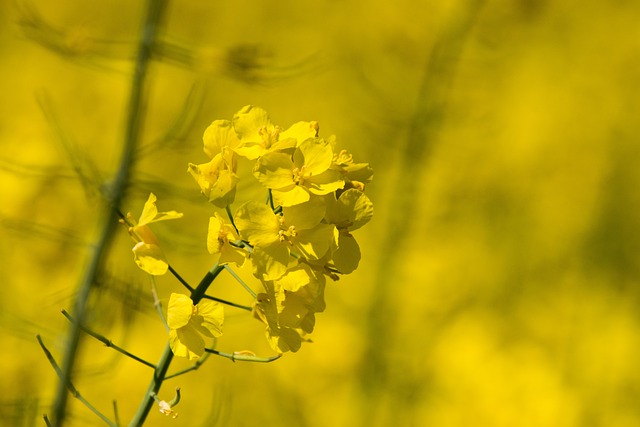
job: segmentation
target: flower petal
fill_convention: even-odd
[[[260,129],[265,129],[270,132],[274,127],[271,122],[267,113],[263,108],[247,105],[235,114],[233,118],[233,126],[238,137],[243,142],[262,142],[262,136],[260,133]]]
[[[305,178],[321,174],[327,170],[332,165],[333,153],[331,148],[323,139],[317,138],[313,138],[303,141],[293,155],[293,161],[296,167],[300,167],[304,166],[304,176]]]
[[[278,242],[270,245],[254,247],[251,258],[254,266],[254,274],[259,278],[263,280],[274,280],[280,278],[287,270],[290,260],[290,253],[286,242]]]
[[[203,135],[204,150],[207,155],[211,158],[220,153],[225,146],[233,149],[238,146],[240,142],[230,121],[226,120],[215,120],[205,131]]]
[[[196,359],[204,355],[205,343],[201,335],[192,328],[188,327],[182,327],[184,328],[177,329],[173,335],[174,330],[170,330],[170,345],[173,351],[176,356],[187,357],[191,360]]]
[[[172,293],[169,300],[167,311],[167,323],[170,329],[176,329],[181,328],[187,325],[193,314],[194,309],[193,302],[187,295],[182,294]]]
[[[206,335],[214,337],[218,337],[222,335],[222,326],[224,319],[224,310],[222,305],[216,302],[208,300],[202,300],[197,305],[198,317],[202,317],[202,321],[201,326],[205,328],[210,333]]]
[[[338,244],[338,249],[331,255],[335,266],[342,274],[351,274],[358,266],[361,256],[359,245],[355,239],[350,235],[344,233],[340,233]]]
[[[295,185],[292,172],[293,164],[289,155],[278,152],[269,152],[259,158],[253,170],[253,173],[257,180],[262,183],[265,187],[278,190],[290,188]]]
[[[278,241],[280,228],[279,218],[267,205],[254,201],[249,201],[238,208],[234,217],[236,225],[242,237],[250,242],[254,246],[268,245]]]
[[[168,269],[168,264],[164,255],[160,247],[154,244],[151,244],[140,242],[133,247],[134,259],[139,268],[151,275],[162,275],[166,273]]]

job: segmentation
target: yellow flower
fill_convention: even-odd
[[[258,107],[249,105],[244,107],[233,116],[233,126],[241,142],[235,150],[238,154],[251,160],[256,159],[269,152],[287,151],[291,153],[301,141],[318,136],[318,122],[300,122],[296,123],[286,130],[281,132],[280,127],[272,124],[266,111]]]
[[[215,213],[215,217],[210,217],[207,241],[207,245],[208,251],[212,254],[221,254],[217,264],[227,264],[233,262],[239,267],[243,265],[246,257],[246,252],[242,249],[233,245],[232,242],[238,241],[239,237],[236,231],[232,225],[226,223],[220,214]]]
[[[236,175],[237,165],[236,153],[233,151],[240,143],[230,122],[226,120],[216,120],[206,129],[203,136],[204,150],[211,160],[206,163],[198,165],[189,163],[188,171],[197,182],[202,192],[214,206],[223,208],[229,205],[234,201],[238,176]]]
[[[335,137],[331,136],[327,142],[332,146],[334,153],[331,169],[338,171],[341,175],[345,182],[345,188],[356,188],[363,192],[364,188],[364,184],[370,182],[373,176],[373,171],[368,163],[356,163],[353,161],[353,157],[348,151],[344,149],[336,153],[335,144],[336,146]]]
[[[337,199],[332,195],[328,195],[325,200],[327,208],[325,218],[326,222],[336,225],[338,232],[337,246],[332,253],[332,257],[334,265],[340,273],[348,274],[354,271],[358,266],[361,255],[359,246],[351,233],[364,225],[370,221],[373,215],[373,205],[369,198],[362,192],[356,189],[348,189],[341,194]]]
[[[331,168],[333,156],[332,147],[320,138],[310,138],[301,143],[295,150],[292,156],[285,153],[273,152],[265,154],[258,160],[254,169],[254,175],[263,185],[272,190],[273,197],[284,206],[291,206],[308,201],[312,195],[323,195],[331,193],[343,187],[345,183],[338,171]]]
[[[222,325],[224,318],[223,307],[214,301],[203,300],[194,306],[192,301],[187,295],[171,293],[167,311],[167,322],[170,329],[170,346],[174,355],[194,359],[201,357],[205,351],[205,344],[203,335],[210,338],[222,336]]]
[[[134,257],[135,261],[139,268],[152,275],[160,275],[165,274],[168,269],[168,263],[164,254],[160,246],[157,238],[148,225],[155,222],[165,220],[181,218],[184,215],[175,211],[163,212],[159,212],[156,205],[157,197],[151,192],[148,199],[145,204],[141,215],[138,221],[133,220],[129,213],[128,218],[132,225],[129,229],[129,233],[137,243],[133,248]]]
[[[332,224],[321,224],[325,211],[324,202],[319,198],[315,198],[308,202],[294,206],[283,208],[282,215],[277,215],[266,205],[258,202],[252,201],[246,203],[239,208],[235,216],[235,221],[242,238],[248,241],[253,246],[252,259],[254,266],[254,275],[263,280],[273,280],[281,277],[295,260],[292,255],[306,259],[319,259],[329,250],[335,228]]]
[[[279,280],[262,282],[266,292],[258,294],[254,307],[254,317],[266,324],[266,335],[271,348],[280,353],[290,351],[294,352],[298,351],[303,341],[309,340],[305,337],[313,331],[315,324],[315,313],[323,311],[325,307],[324,298],[325,280],[323,275],[315,272],[306,264],[301,264],[289,270]]]

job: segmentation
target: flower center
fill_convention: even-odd
[[[259,133],[262,139],[263,145],[266,149],[272,148],[270,147],[277,142],[279,138],[280,128],[279,126],[275,126],[271,132],[265,127],[260,128]]]
[[[305,180],[304,175],[305,177],[306,169],[305,165],[302,165],[300,168],[296,167],[292,170],[293,178],[294,183],[297,185],[303,185]]]
[[[278,233],[279,241],[282,242],[287,241],[291,244],[290,238],[296,237],[297,236],[297,232],[295,228],[295,226],[291,225],[286,228],[285,229],[284,219],[282,216],[279,220],[281,229],[280,229]]]

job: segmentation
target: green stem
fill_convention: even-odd
[[[132,88],[130,94],[124,145],[119,168],[110,187],[104,194],[107,206],[101,218],[102,231],[89,256],[89,263],[78,291],[73,310],[75,318],[70,330],[62,365],[60,380],[56,392],[56,397],[53,407],[53,426],[63,426],[68,398],[67,385],[71,383],[72,372],[74,367],[79,347],[81,331],[80,325],[84,322],[86,314],[88,301],[91,290],[100,272],[117,224],[112,218],[117,212],[123,198],[133,162],[133,154],[140,137],[144,111],[145,79],[155,40],[168,0],[149,0],[132,83]]]
[[[227,214],[231,223],[235,230],[238,235],[240,234],[238,229],[236,225],[232,214],[229,206],[228,204],[225,208]]]
[[[96,408],[89,403],[78,391],[70,381],[65,383],[65,388],[70,394],[81,402],[90,410],[110,426],[117,427],[115,423],[110,420]],[[39,334],[36,337],[47,358],[60,379],[63,380],[63,373],[53,356],[43,342]],[[51,425],[48,419],[45,414],[45,421],[47,425]]]
[[[255,300],[257,297],[256,293],[238,276],[232,268],[225,264],[224,267],[241,285]]]
[[[175,278],[185,287],[190,291],[188,292],[193,292],[193,287],[190,286],[179,274],[171,265],[170,266],[169,264],[168,269]]]
[[[252,354],[245,354],[236,352],[232,353],[228,353],[219,351],[218,350],[205,348],[205,352],[214,354],[223,357],[227,358],[233,361],[233,362],[238,361],[254,362],[263,363],[268,363],[274,361],[278,359],[283,355],[280,354],[275,356],[267,357],[262,357],[256,356]]]
[[[117,351],[126,356],[138,362],[155,369],[156,366],[152,363],[145,360],[127,351],[115,344],[110,340],[103,336],[91,330],[80,324],[79,323],[79,328],[84,332],[101,342],[106,346],[112,348]],[[62,310],[62,314],[72,323],[77,323],[75,319],[65,310]]]
[[[167,372],[173,358],[173,353],[168,342],[161,358],[158,363],[152,379],[137,411],[129,425],[131,427],[137,427],[142,426],[147,417],[154,402],[153,396],[157,395],[164,381],[167,377]],[[215,279],[225,267],[216,264],[203,278],[199,284],[190,295],[194,305],[198,303],[204,296],[209,287]]]
[[[168,342],[157,365],[158,366],[150,383],[141,404],[129,425],[131,427],[138,427],[142,426],[147,417],[154,402],[153,396],[158,393],[165,378],[173,357],[173,353],[170,346]]]
[[[219,298],[207,295],[203,295],[203,299],[207,299],[215,301],[220,303],[247,311],[253,311],[252,307],[247,306],[236,303]]]

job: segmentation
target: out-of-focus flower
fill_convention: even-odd
[[[157,238],[150,228],[149,224],[160,221],[180,218],[184,215],[175,211],[159,212],[156,205],[157,198],[152,192],[144,206],[141,217],[136,221],[132,218],[131,214],[127,214],[129,222],[133,225],[129,229],[129,233],[137,243],[133,248],[134,257],[135,261],[139,268],[152,275],[160,275],[165,274],[168,269],[168,263]]]

